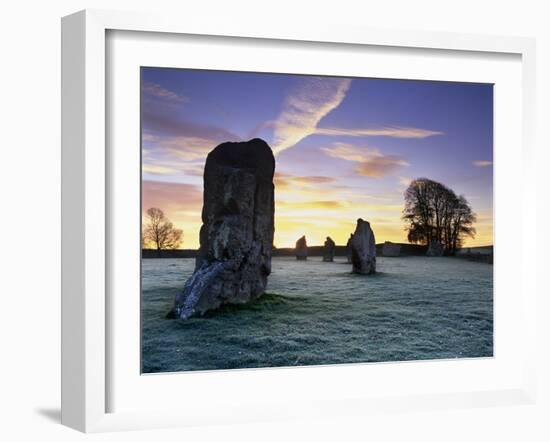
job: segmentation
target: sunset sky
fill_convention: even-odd
[[[184,233],[184,248],[197,248],[202,204],[202,174],[206,154],[221,142],[246,140],[256,137],[264,139],[272,148],[276,157],[275,190],[275,246],[292,248],[296,240],[305,233],[309,245],[320,245],[330,235],[337,244],[345,244],[359,217],[370,221],[378,243],[386,241],[407,242],[402,219],[403,193],[411,179],[425,177],[441,182],[467,198],[478,217],[476,238],[465,243],[470,246],[492,244],[493,140],[493,85],[441,82],[326,77],[154,68],[142,68],[141,96],[142,108],[142,205],[144,213],[149,207],[159,207]]]

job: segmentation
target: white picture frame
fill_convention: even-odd
[[[533,160],[534,150],[535,66],[535,41],[528,38],[381,30],[340,26],[317,26],[312,24],[298,27],[282,24],[250,23],[245,27],[193,17],[154,16],[150,14],[87,10],[62,18],[62,354],[62,424],[87,432],[207,424],[212,417],[199,409],[194,414],[184,409],[109,412],[108,398],[110,389],[109,369],[112,357],[108,338],[111,315],[108,298],[110,289],[108,244],[111,240],[109,227],[110,203],[108,140],[106,124],[109,114],[107,95],[109,91],[106,75],[108,56],[106,37],[109,31],[133,31],[180,35],[231,37],[247,39],[269,39],[274,41],[319,43],[387,48],[424,49],[476,53],[480,58],[485,54],[511,54],[521,58],[521,121],[517,121],[521,132],[520,154],[525,172]],[[473,390],[453,393],[444,391],[409,394],[397,391],[375,397],[336,395],[303,403],[255,407],[252,399],[235,405],[241,418],[222,412],[215,416],[217,422],[252,421],[314,416],[357,415],[381,410],[390,412],[431,408],[449,408],[533,402],[536,393],[534,339],[526,339],[520,360],[521,380],[499,388]],[[535,215],[534,177],[524,173],[523,186],[520,190],[522,202],[521,247],[517,252],[521,259],[521,300],[522,314],[517,321],[525,337],[534,336],[537,294],[533,272],[526,264],[526,258],[533,253],[534,241],[527,241]],[[424,371],[429,363],[412,363],[409,370]],[[263,370],[256,378],[264,383],[272,375]],[[344,367],[334,367],[330,370],[337,375]],[[378,370],[390,370],[390,365],[381,364]],[[226,371],[216,376],[231,376]]]

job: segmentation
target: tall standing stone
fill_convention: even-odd
[[[352,263],[352,250],[351,245],[353,237],[353,233],[351,233],[346,245],[346,251],[347,263]]]
[[[324,242],[323,257],[323,261],[326,262],[333,262],[334,258],[335,250],[335,242],[329,237],[327,237],[325,243]]]
[[[368,222],[360,218],[357,221],[356,229],[351,240],[352,264],[353,265],[352,272],[366,275],[376,273],[376,247],[374,234]]]
[[[275,161],[271,148],[262,139],[255,139],[245,142],[220,144],[208,154],[204,171],[204,188],[202,218],[203,224],[200,231],[200,247],[194,272],[176,298],[171,316],[184,319],[194,316],[199,316],[224,304],[245,303],[263,294],[271,271],[271,258],[274,230],[274,188],[273,181]]]
[[[307,256],[308,254],[306,237],[304,236],[303,236],[296,241],[295,250],[296,259],[299,260],[307,260]]]

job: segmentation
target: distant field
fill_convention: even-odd
[[[164,319],[177,293],[193,271],[194,258],[143,260],[142,292],[142,369],[144,373],[175,371],[287,366],[493,356],[493,269],[490,265],[453,258],[429,258],[423,257],[377,258],[379,274],[371,277],[352,275],[343,258],[333,263],[324,263],[317,257],[298,262],[293,258],[273,258],[273,272],[269,280],[267,294],[247,305],[225,307],[204,317],[185,321]]]

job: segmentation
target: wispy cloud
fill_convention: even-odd
[[[250,133],[250,137],[254,137],[265,129],[273,129],[273,151],[277,154],[295,145],[303,139],[310,135],[341,136],[359,137],[376,136],[399,138],[414,138],[418,139],[445,134],[440,131],[411,127],[387,126],[376,128],[355,128],[317,127],[322,119],[342,103],[351,85],[352,80],[344,78],[312,77],[305,79],[301,79],[299,85],[292,90],[285,100],[282,110],[276,120],[266,121],[255,127]]]
[[[240,141],[240,137],[223,128],[211,125],[207,125],[178,118],[171,113],[164,110],[147,109],[143,111],[142,120],[143,129],[145,133],[167,137],[178,137],[197,138],[215,140],[220,142],[229,141]]]
[[[160,165],[156,164],[144,164],[142,167],[142,172],[147,174],[160,175],[173,175],[178,173],[177,169],[173,167]]]
[[[365,136],[380,136],[398,138],[425,138],[437,135],[443,135],[444,133],[440,131],[436,131],[418,128],[404,127],[383,127],[381,128],[362,129],[360,128],[351,129],[341,128],[317,128],[315,134],[321,135],[340,136],[362,137]]]
[[[360,162],[365,160],[368,152],[366,148],[362,149],[349,144],[343,143],[334,143],[334,147],[322,147],[321,150],[325,152],[329,156],[349,161]]]
[[[191,162],[173,161],[175,160],[165,161],[153,159],[151,160],[143,161],[142,172],[145,175],[170,176],[174,177],[177,176],[202,176],[204,169],[204,161],[189,163]]]
[[[180,103],[188,102],[189,98],[173,91],[167,89],[163,87],[158,84],[150,82],[144,82],[141,87],[142,93],[150,96],[169,101]]]
[[[270,123],[274,130],[273,151],[278,153],[293,146],[306,137],[316,132],[317,126],[321,119],[341,104],[351,84],[351,79],[337,78],[312,77],[300,80],[300,85],[285,100],[282,111],[276,121]]]
[[[240,137],[226,129],[215,125],[200,123],[183,118],[178,108],[179,104],[187,102],[187,98],[155,83],[145,82],[142,86],[142,138],[144,152],[148,151],[150,155],[143,159],[145,164],[149,161],[174,159],[175,160],[192,161],[205,158],[209,151],[221,142],[230,141],[240,141]]]
[[[348,201],[332,200],[315,200],[311,201],[297,201],[299,202],[279,201],[277,206],[284,209],[317,209],[340,209],[344,208],[349,207],[352,203]]]
[[[274,181],[277,189],[283,189],[301,187],[313,187],[318,188],[319,185],[328,184],[332,184],[336,182],[336,178],[325,176],[299,176],[276,172],[275,174]]]
[[[203,164],[206,157],[211,150],[219,144],[226,141],[240,141],[240,137],[223,128],[179,119],[176,113],[167,111],[166,105],[154,104],[143,110],[142,117],[142,138],[143,172],[159,175],[170,175],[168,168],[175,170],[179,173],[184,173],[194,175],[201,175],[197,169],[197,164],[185,164],[190,162]]]
[[[493,163],[492,161],[486,160],[476,160],[472,162],[473,165],[477,167],[487,167],[492,165]]]
[[[350,144],[342,143],[335,143],[333,147],[320,148],[329,156],[348,161],[356,162],[355,172],[359,175],[374,178],[379,178],[388,175],[395,170],[402,167],[410,164],[398,155],[384,154],[377,149],[366,147],[360,148]]]
[[[374,178],[379,178],[387,175],[394,171],[396,168],[409,165],[406,161],[402,160],[399,156],[377,154],[359,163],[356,168],[356,171],[359,175]]]
[[[198,137],[189,137],[183,136],[171,137],[153,136],[153,140],[143,144],[143,150],[149,155],[144,159],[144,163],[149,164],[150,161],[158,160],[165,161],[173,160],[174,161],[192,161],[205,159],[207,155],[219,142],[216,140]]]

